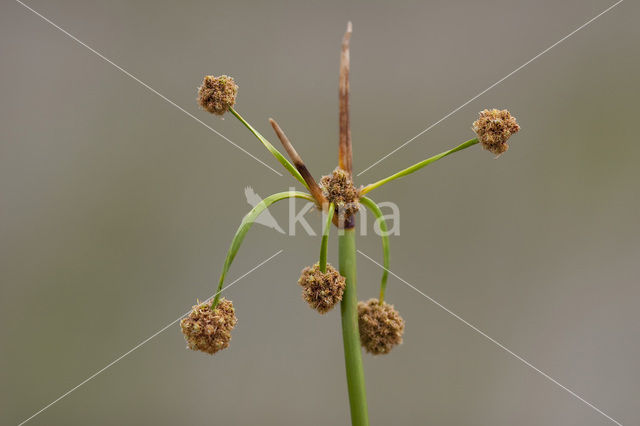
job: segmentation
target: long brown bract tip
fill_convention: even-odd
[[[352,174],[352,151],[349,110],[349,96],[350,90],[349,83],[350,61],[350,40],[352,32],[352,24],[349,20],[342,42],[339,83],[339,129],[340,133],[339,138],[339,166],[351,176]]]
[[[276,121],[269,117],[269,121],[288,155],[296,168],[306,182],[313,197],[316,201],[317,205],[321,208],[328,204],[326,199],[323,194],[321,189],[307,168],[302,159]]]

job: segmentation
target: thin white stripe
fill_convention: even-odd
[[[152,335],[141,342],[87,378],[35,413],[20,423],[18,426],[22,426],[76,390],[130,354],[151,340],[172,326],[179,321],[192,310],[189,310],[176,319],[165,326]],[[273,255],[256,266],[241,276],[225,287],[220,292],[221,293],[275,257],[284,251],[281,249]],[[216,296],[218,293],[216,293],[206,300],[208,300]]]
[[[517,359],[538,373],[570,394],[600,414],[619,426],[622,426],[622,424],[570,389],[563,385],[555,379],[536,367],[528,361],[505,346],[501,343],[461,317],[440,303],[382,265],[358,249],[359,253],[372,262],[388,272],[396,278],[417,292],[442,309],[475,331]]]
[[[579,27],[539,53],[523,64],[470,99],[458,107],[451,111],[443,117],[429,126],[413,137],[357,174],[358,177],[363,174],[384,160],[409,144],[419,137],[433,128],[443,121],[450,117],[469,104],[504,81],[558,45],[581,30],[624,1],[625,0],[620,0],[615,3]]]
[[[69,37],[95,54],[150,91],[160,97],[164,100],[216,134],[258,162],[271,170],[278,175],[283,176],[282,174],[234,142],[177,104],[120,66],[115,63],[105,56],[50,20],[20,0],[15,0],[20,4]]]

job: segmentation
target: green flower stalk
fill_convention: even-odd
[[[319,258],[318,262],[304,269],[298,281],[303,290],[303,299],[317,312],[324,314],[330,311],[339,303],[343,338],[346,375],[352,426],[365,426],[369,424],[362,353],[362,348],[374,355],[387,354],[395,347],[402,343],[405,323],[396,309],[385,301],[390,259],[389,236],[384,216],[379,206],[366,194],[397,179],[410,175],[440,159],[478,144],[498,156],[508,149],[507,140],[521,128],[507,110],[484,109],[472,126],[477,137],[366,186],[358,187],[353,183],[353,166],[349,103],[350,41],[352,29],[350,21],[342,41],[339,80],[339,125],[338,166],[334,171],[317,182],[282,129],[273,119],[269,120],[288,157],[289,161],[235,109],[238,86],[230,76],[206,76],[198,92],[198,102],[206,110],[218,116],[229,112],[241,122],[267,149],[286,170],[310,192],[289,191],[277,193],[265,198],[244,217],[232,241],[223,265],[216,293],[212,300],[197,304],[189,315],[181,321],[181,328],[190,349],[212,354],[229,346],[231,332],[237,321],[233,304],[220,296],[226,276],[246,234],[261,213],[275,202],[291,198],[300,198],[314,203],[325,216]],[[356,249],[355,223],[361,205],[373,213],[381,233],[383,264],[383,270],[378,298],[358,303],[357,288]],[[337,270],[327,262],[329,237],[332,225],[339,229],[338,253],[339,265]]]
[[[383,252],[383,270],[380,288],[379,304],[383,305],[386,290],[386,286],[388,278],[390,258],[389,237],[387,225],[382,212],[379,206],[374,201],[367,197],[361,196],[360,200],[361,204],[365,205],[374,215],[376,218],[376,222],[380,227]]]

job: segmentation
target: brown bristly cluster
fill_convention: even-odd
[[[508,110],[486,109],[479,113],[479,118],[474,122],[472,127],[478,136],[479,140],[485,149],[497,155],[501,154],[508,150],[509,146],[507,142],[510,136],[518,132],[520,128],[515,119]]]
[[[213,114],[222,115],[227,112],[230,108],[234,106],[237,97],[238,87],[232,77],[223,75],[219,77],[211,76],[205,76],[202,84],[198,90],[198,102],[202,108]]]
[[[353,216],[359,209],[359,192],[354,185],[351,176],[344,170],[338,167],[331,174],[322,177],[320,183],[324,197],[330,202],[335,204],[337,214],[347,220]]]
[[[314,266],[304,268],[297,283],[303,288],[303,298],[311,307],[320,313],[323,314],[331,310],[342,298],[346,284],[345,278],[339,274],[337,270],[329,264],[326,265],[326,273],[321,271],[317,262]]]
[[[376,355],[389,353],[392,348],[397,345],[402,343],[405,323],[403,319],[393,307],[385,302],[381,305],[378,299],[371,299],[366,302],[359,301],[358,306],[358,320],[361,343],[367,352]]]
[[[193,306],[191,313],[186,317],[181,320],[180,325],[189,349],[205,352],[209,354],[213,354],[228,347],[231,339],[231,332],[237,322],[232,302],[223,298],[219,302],[215,309],[211,309],[211,303],[207,302]]]

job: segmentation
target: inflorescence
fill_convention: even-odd
[[[198,90],[198,104],[204,109],[213,114],[221,116],[225,114],[230,108],[234,106],[237,97],[238,87],[232,77],[223,75],[219,77],[209,76],[205,76],[202,84]]]
[[[389,353],[393,347],[402,343],[405,324],[404,320],[393,306],[383,302],[381,305],[379,299],[371,299],[366,302],[359,301],[358,306],[358,320],[361,342],[366,351],[374,355],[385,354]]]
[[[315,265],[304,268],[297,283],[303,288],[303,299],[314,309],[320,313],[323,314],[331,310],[340,300],[341,302],[345,287],[345,279],[334,267],[329,264],[326,265],[326,272],[321,271],[318,262]]]
[[[510,136],[518,132],[520,127],[508,110],[486,109],[479,113],[479,118],[473,124],[472,128],[476,133],[480,142],[485,149],[497,155],[500,155],[508,150],[509,146],[507,142]]]
[[[360,207],[358,202],[359,192],[356,188],[351,177],[347,172],[340,168],[336,168],[330,175],[323,176],[320,182],[320,186],[324,195],[328,201],[334,203],[339,217],[346,221],[356,214]]]
[[[232,302],[223,298],[214,309],[209,302],[207,302],[195,305],[189,315],[181,320],[180,325],[189,349],[205,352],[209,354],[213,354],[228,347],[231,339],[231,331],[235,327],[237,320]]]
[[[238,88],[233,78],[228,76],[205,76],[198,90],[198,102],[206,111],[220,116],[229,111],[245,125],[298,181],[305,185],[311,194],[289,192],[273,195],[277,200],[295,196],[314,201],[319,208],[329,213],[321,250],[320,262],[303,270],[298,282],[303,289],[303,299],[314,309],[323,315],[341,301],[347,284],[345,278],[333,267],[326,263],[328,232],[330,221],[340,228],[352,228],[361,202],[373,211],[384,223],[384,218],[378,206],[364,194],[389,182],[412,173],[446,156],[479,143],[487,150],[501,156],[509,147],[507,140],[521,128],[508,110],[484,109],[471,127],[478,137],[454,148],[420,162],[384,179],[364,187],[356,188],[352,180],[351,136],[349,126],[348,95],[348,81],[349,63],[348,46],[351,29],[350,23],[343,42],[340,83],[340,123],[339,166],[330,174],[322,177],[318,185],[305,165],[302,159],[275,120],[270,119],[271,124],[293,163],[288,162],[274,147],[234,110]],[[227,257],[216,296],[213,301],[196,305],[191,312],[180,324],[189,348],[212,354],[229,346],[231,332],[237,321],[232,302],[225,299],[219,299],[224,277],[248,229],[262,209],[247,223],[243,222],[237,233]],[[402,342],[405,323],[393,306],[384,302],[387,275],[385,270],[382,280],[380,298],[358,303],[357,308],[361,344],[367,352],[374,354],[385,354]],[[384,265],[388,265],[388,235],[383,237]],[[267,208],[259,203],[253,210]]]
[[[273,119],[269,121],[291,161],[287,160],[275,147],[234,109],[239,88],[232,77],[226,76],[205,76],[198,90],[198,103],[205,110],[220,117],[229,111],[249,130],[293,177],[307,189],[308,193],[291,190],[270,195],[254,205],[252,210],[244,217],[231,243],[218,283],[217,292],[211,301],[197,304],[180,323],[188,348],[213,354],[229,346],[232,331],[237,322],[232,302],[220,297],[226,275],[249,229],[263,211],[275,202],[290,198],[300,198],[313,202],[325,215],[319,262],[303,269],[298,283],[302,288],[303,299],[315,310],[322,314],[329,312],[340,302],[346,371],[353,424],[368,425],[361,347],[372,355],[387,354],[403,341],[405,322],[396,309],[384,301],[389,271],[389,238],[385,217],[379,206],[366,194],[388,183],[413,173],[452,154],[481,143],[483,148],[498,156],[507,151],[509,138],[521,128],[508,110],[484,109],[471,127],[477,136],[450,149],[416,163],[387,177],[365,186],[356,187],[353,182],[353,166],[349,103],[350,43],[352,28],[350,21],[343,38],[340,62],[338,166],[334,171],[317,182],[280,126]],[[361,204],[370,210],[379,222],[382,243],[383,267],[379,298],[357,302],[355,277],[356,273],[355,220]],[[332,224],[341,230],[339,252],[341,273],[327,263],[328,243]]]

